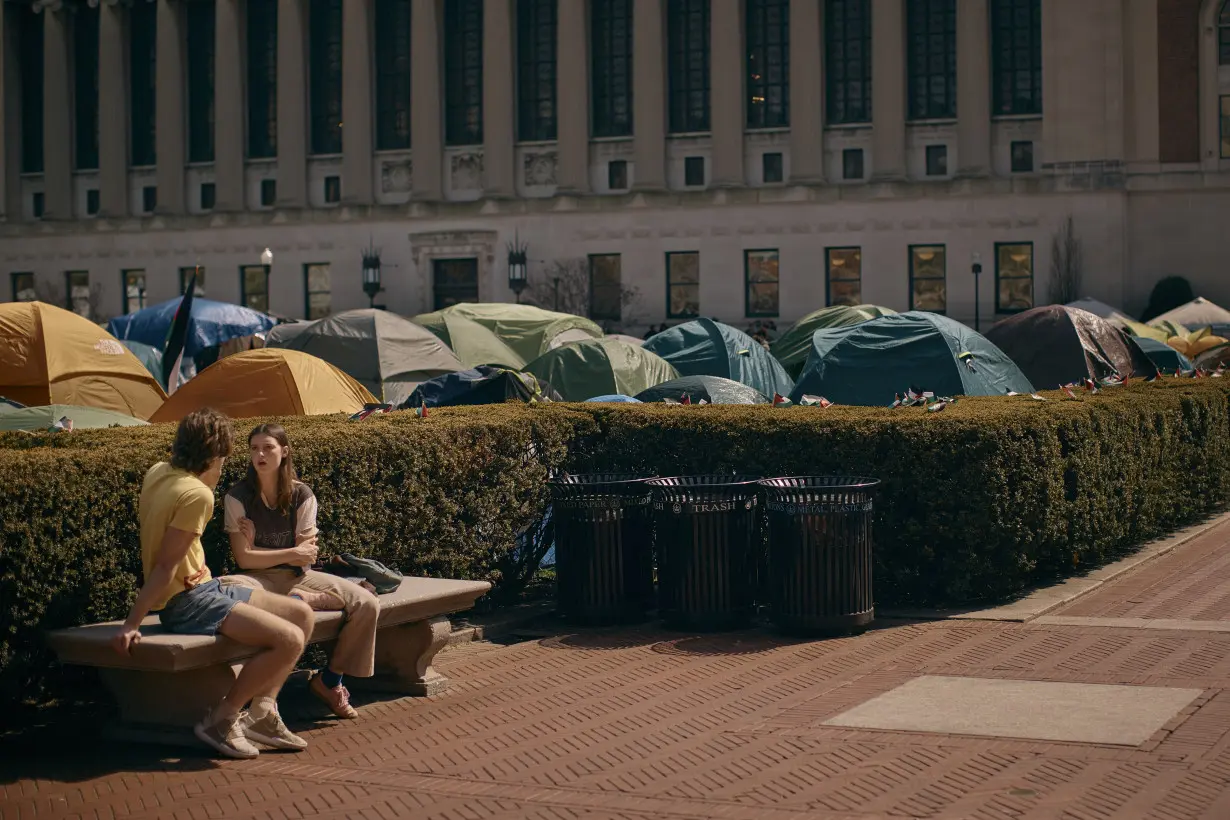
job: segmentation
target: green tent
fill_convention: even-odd
[[[812,312],[798,321],[772,344],[772,353],[790,375],[796,378],[803,369],[811,349],[812,336],[817,330],[850,326],[896,313],[892,310],[873,305],[859,305],[855,306],[835,305]]]
[[[438,311],[413,317],[412,321],[428,329],[453,350],[467,369],[486,365],[521,370],[527,361],[507,345],[492,331],[472,319],[444,311]]]
[[[736,328],[703,317],[677,326],[655,335],[644,343],[644,348],[660,356],[675,367],[682,376],[714,376],[742,383],[771,398],[775,393],[787,396],[795,384],[780,363],[758,342]]]
[[[541,356],[528,364],[524,370],[549,383],[566,401],[580,402],[596,396],[612,394],[635,395],[651,387],[679,376],[678,371],[662,358],[640,347],[609,339],[594,339],[564,345]]]
[[[554,339],[561,334],[571,330],[577,330],[592,338],[600,338],[604,335],[600,327],[589,319],[569,314],[552,312],[530,305],[503,303],[461,303],[442,309],[440,313],[468,318],[489,329],[526,361],[532,361],[550,350]]]
[[[1004,353],[982,335],[947,317],[927,312],[911,312],[883,317],[854,326],[815,331],[808,362],[790,398],[797,402],[806,394],[822,396],[839,405],[889,406],[897,395],[912,387],[941,396],[972,395],[1004,395],[1009,392],[1032,393],[1034,388],[1020,370]]]
[[[117,426],[146,426],[148,422],[121,413],[97,408],[59,404],[19,408],[14,408],[4,403],[0,403],[0,432],[9,431],[46,431],[61,418],[66,417],[73,421],[73,429],[87,429]]]

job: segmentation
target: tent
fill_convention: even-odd
[[[1011,358],[1032,383],[1050,389],[1089,378],[1100,380],[1115,375],[1152,375],[1156,369],[1139,348],[1131,343],[1123,332],[1106,320],[1086,311],[1062,305],[1039,306],[999,321],[986,332],[985,337]]]
[[[286,348],[288,342],[312,324],[310,321],[291,321],[278,324],[266,333],[266,346]]]
[[[21,408],[12,408],[0,403],[0,431],[45,431],[65,416],[73,422],[73,429],[87,429],[117,426],[145,426],[148,422],[121,413],[89,407],[58,404]]]
[[[606,334],[604,338],[609,338],[624,342],[636,346],[643,346],[646,340],[641,338],[624,334]]]
[[[1096,299],[1085,297],[1067,304],[1066,306],[1086,311],[1121,327],[1127,322],[1135,321],[1130,316],[1118,309],[1108,304]]]
[[[777,393],[788,395],[794,384],[782,365],[758,342],[735,328],[703,317],[674,327],[655,335],[644,343],[644,349],[657,354],[674,366],[682,376],[714,376],[741,382],[767,396]]]
[[[1157,369],[1167,373],[1173,373],[1176,369],[1188,371],[1194,368],[1193,363],[1184,355],[1166,343],[1145,337],[1130,337],[1132,343],[1136,345],[1148,358]]]
[[[701,375],[699,376],[686,376],[659,384],[640,393],[636,398],[645,403],[661,402],[667,399],[681,402],[686,395],[693,404],[703,400],[713,404],[769,404],[772,400],[746,384],[716,376]]]
[[[635,395],[652,386],[679,376],[678,371],[662,358],[644,348],[609,339],[594,339],[566,345],[543,355],[528,364],[526,370],[549,383],[568,401],[583,401],[594,396],[612,394]]]
[[[214,347],[234,338],[268,332],[275,324],[275,320],[266,314],[241,306],[199,298],[193,298],[184,353],[185,358],[193,357],[207,348]],[[163,349],[173,319],[182,297],[173,299],[133,313],[113,318],[108,324],[108,330],[118,339],[136,341]]]
[[[603,330],[589,319],[569,314],[552,312],[531,305],[502,303],[460,303],[443,309],[440,313],[456,315],[471,319],[492,331],[521,357],[528,362],[549,351],[554,340],[566,331],[580,331],[567,337],[571,339],[588,337],[602,338]]]
[[[551,387],[531,375],[503,368],[482,366],[436,377],[420,384],[399,409],[413,409],[425,405],[429,408],[444,406],[499,404],[509,401],[531,402],[536,401],[559,401],[560,397]]]
[[[1160,315],[1149,324],[1160,326],[1164,322],[1172,322],[1193,329],[1211,327],[1216,335],[1226,336],[1230,330],[1230,311],[1223,308],[1199,296],[1188,303]]]
[[[163,352],[161,348],[130,340],[120,342],[133,353],[150,374],[154,376],[165,390],[165,386],[162,382],[162,368]]]
[[[491,330],[475,321],[460,315],[442,311],[415,316],[412,321],[428,329],[451,348],[465,368],[473,368],[484,365],[521,370],[527,361],[507,345]]]
[[[789,375],[796,377],[802,371],[811,348],[812,336],[816,330],[854,325],[887,315],[893,315],[895,311],[873,305],[862,305],[854,306],[834,305],[813,312],[803,317],[772,344],[771,352],[783,366]]]
[[[586,403],[642,403],[640,399],[633,397],[620,394],[610,394],[608,395],[598,396],[586,399]]]
[[[428,329],[394,313],[370,308],[342,312],[310,323],[286,340],[278,339],[271,346],[309,353],[333,365],[349,375],[386,403],[398,404],[405,400],[419,383],[443,374],[461,370],[465,367],[451,349]]]
[[[162,403],[166,396],[158,382],[133,354],[111,335],[78,314],[40,302],[0,303],[0,394],[25,405],[69,404],[111,410],[146,420]]]
[[[151,422],[174,422],[202,407],[212,407],[234,418],[278,416],[321,415],[336,413],[352,414],[377,401],[368,390],[336,367],[312,355],[294,350],[264,348],[244,352],[219,360],[173,394],[151,418]]]
[[[821,396],[843,405],[889,406],[897,395],[912,387],[941,396],[968,395],[1003,395],[1008,392],[1028,393],[1034,390],[1028,379],[1006,355],[984,337],[956,321],[937,314],[916,311],[882,317],[854,326],[816,331],[806,367],[790,397],[796,403],[806,394]]]

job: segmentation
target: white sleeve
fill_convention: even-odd
[[[318,534],[317,523],[318,503],[315,495],[311,495],[297,507],[296,537],[311,536]]]
[[[235,533],[239,532],[239,521],[246,517],[242,503],[236,498],[228,494],[224,499],[224,530],[228,533]]]

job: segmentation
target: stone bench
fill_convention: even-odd
[[[47,640],[63,664],[95,667],[119,706],[120,720],[109,734],[131,740],[165,742],[193,741],[190,728],[225,695],[245,661],[258,651],[222,636],[178,635],[164,631],[156,615],[149,615],[141,625],[141,640],[126,658],[113,650],[110,643],[121,621],[89,625],[50,632]],[[374,678],[347,677],[347,687],[419,696],[441,693],[449,682],[430,665],[449,637],[451,628],[447,615],[469,609],[491,586],[486,582],[410,577],[394,592],[378,596],[380,604]],[[342,612],[317,612],[310,644],[330,643],[338,636],[343,620]]]

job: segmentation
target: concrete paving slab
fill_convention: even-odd
[[[1201,689],[1130,686],[936,676],[921,676],[824,722],[829,726],[1132,746],[1143,744],[1202,693]]]

